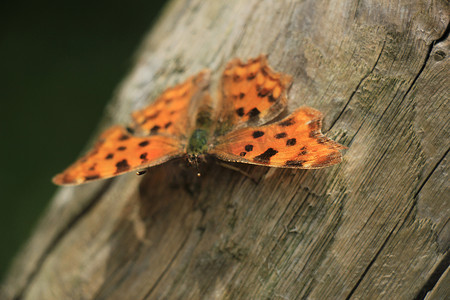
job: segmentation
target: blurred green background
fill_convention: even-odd
[[[13,257],[29,236],[56,189],[50,180],[55,173],[59,172],[75,159],[89,139],[102,115],[103,110],[113,91],[131,67],[132,57],[144,34],[148,31],[160,12],[166,0],[146,1],[133,0],[127,1],[84,1],[70,2],[50,0],[46,1],[4,1],[0,6],[0,99],[1,103],[0,128],[1,154],[0,183],[0,276],[3,277]]]

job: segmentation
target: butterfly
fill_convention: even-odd
[[[285,118],[277,121],[273,121],[287,108],[287,91],[292,81],[290,76],[273,71],[268,64],[266,56],[261,56],[244,62],[237,58],[230,61],[223,72],[219,86],[218,101],[214,102],[209,92],[210,82],[210,72],[205,70],[179,84],[164,91],[154,102],[143,109],[132,113],[132,123],[127,127],[117,125],[108,129],[101,135],[93,148],[64,171],[53,178],[53,182],[58,185],[75,185],[115,176],[132,171],[140,172],[145,169],[179,157],[185,157],[190,164],[196,165],[208,154],[228,162],[235,162],[283,168],[314,169],[330,166],[340,162],[342,158],[341,150],[346,148],[321,134],[322,115],[318,110],[308,107],[301,107]]]

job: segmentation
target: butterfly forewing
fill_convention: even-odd
[[[164,91],[153,103],[141,110],[132,113],[133,123],[130,127],[139,135],[146,135],[159,134],[168,135],[180,138],[186,138],[192,126],[189,115],[192,114],[192,109],[195,110],[195,104],[193,100],[202,96],[209,83],[209,72],[203,71],[189,78],[185,81]]]
[[[179,142],[175,139],[169,137],[156,135],[145,137],[137,137],[130,135],[122,126],[114,126],[103,133],[92,150],[69,167],[62,173],[55,176],[53,179],[54,184],[65,185],[78,184],[99,179],[107,178],[131,171],[138,170],[162,163],[172,158],[183,155],[184,152]]]

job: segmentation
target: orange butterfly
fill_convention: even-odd
[[[156,101],[145,108],[132,114],[133,122],[129,127],[113,126],[103,133],[93,149],[60,174],[53,178],[54,183],[60,185],[73,185],[111,177],[131,171],[136,171],[160,164],[176,157],[186,157],[190,163],[197,164],[200,158],[209,153],[225,161],[246,163],[273,167],[311,169],[326,167],[341,162],[342,156],[339,151],[345,147],[325,137],[321,132],[322,114],[317,110],[307,107],[299,108],[286,118],[270,124],[264,125],[278,116],[287,106],[286,91],[292,81],[290,76],[275,72],[268,66],[266,57],[262,55],[245,63],[236,58],[229,62],[222,76],[218,105],[214,109],[212,99],[209,94],[209,71],[203,71],[180,84],[166,90]]]

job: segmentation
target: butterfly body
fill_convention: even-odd
[[[208,144],[209,136],[207,131],[203,129],[196,129],[192,134],[189,140],[189,142],[187,146],[187,154],[190,155],[197,155],[206,154],[208,151]]]
[[[180,84],[168,89],[149,106],[132,114],[133,122],[127,129],[121,126],[113,126],[102,134],[93,149],[60,174],[53,177],[53,183],[61,185],[72,185],[115,176],[126,172],[142,170],[177,157],[186,157],[191,164],[197,166],[208,154],[230,162],[237,162],[283,168],[293,168],[314,169],[330,166],[341,161],[342,156],[340,152],[344,147],[324,136],[321,131],[322,114],[317,110],[307,107],[299,108],[286,118],[276,122],[269,123],[287,108],[286,92],[291,82],[290,76],[272,71],[264,55],[244,63],[237,59],[230,61],[223,72],[218,99],[215,103],[209,93],[209,71],[203,71]]]

